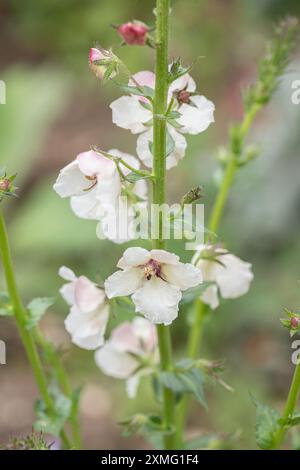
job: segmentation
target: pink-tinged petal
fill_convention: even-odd
[[[65,266],[61,266],[59,269],[58,273],[60,277],[64,278],[63,279],[71,282],[76,280],[77,278],[73,271],[69,268]]]
[[[147,26],[141,23],[132,22],[128,22],[120,25],[117,29],[119,34],[125,42],[129,45],[141,45],[141,46],[145,45],[147,33],[149,30]]]
[[[117,351],[124,352],[131,352],[140,353],[141,346],[138,335],[136,333],[133,324],[129,322],[125,322],[120,325],[114,329],[111,335],[110,342]]]
[[[97,175],[106,176],[106,177],[112,174],[115,170],[115,163],[101,154],[92,150],[80,153],[77,157],[77,161],[81,172],[88,177],[96,177]]]
[[[101,52],[99,49],[95,48],[90,48],[89,55],[89,59],[90,63],[97,61],[98,61],[105,58],[105,57]]]
[[[134,96],[123,96],[116,100],[109,105],[112,110],[112,117],[113,123],[122,128],[130,130],[134,134],[142,132],[147,129],[144,124],[152,119],[152,113],[148,110],[143,107],[139,101],[138,97]]]
[[[140,345],[141,343],[145,352],[153,352],[157,345],[158,340],[157,337],[157,332],[155,326],[150,322],[146,319],[138,316],[133,320],[132,325],[135,335],[140,341]]]
[[[119,261],[117,265],[118,268],[123,269],[129,268],[132,267],[144,265],[150,259],[150,255],[149,251],[143,248],[139,247],[130,247],[124,251],[123,255]]]
[[[136,82],[141,86],[145,86],[149,87],[153,89],[155,88],[155,75],[153,72],[149,71],[140,71],[133,75],[134,80],[130,79],[128,84],[130,85],[128,86],[136,86]]]
[[[140,287],[142,281],[143,275],[143,271],[139,268],[130,268],[125,271],[118,271],[111,275],[105,282],[105,291],[108,298],[112,298],[120,296],[126,296],[130,295],[134,292]]]
[[[175,265],[179,263],[179,256],[176,255],[167,251],[158,249],[154,249],[150,251],[150,254],[151,258],[161,263]]]
[[[109,340],[104,346],[95,353],[95,360],[96,364],[102,371],[105,374],[116,378],[125,379],[129,378],[138,366],[138,362],[134,358],[128,354],[116,350],[110,343]]]
[[[149,281],[145,281],[142,287],[133,294],[132,299],[136,307],[136,311],[141,313],[150,321],[155,324],[162,324],[169,325],[178,315],[178,305],[181,298],[181,293],[178,288],[156,277],[152,277]]]
[[[201,300],[206,304],[210,306],[211,309],[216,309],[219,305],[218,290],[217,285],[209,285],[200,296]]]
[[[237,257],[231,254],[226,254],[217,258],[224,264],[224,267],[222,266],[218,269],[216,277],[216,281],[219,287],[221,294],[223,298],[236,298],[243,295],[247,293],[250,287],[251,282],[253,279],[253,274],[251,270],[251,264],[243,261]]]
[[[81,172],[77,161],[75,160],[62,169],[59,174],[53,188],[59,196],[63,198],[72,196],[81,195],[84,191],[84,190],[90,186],[89,182]]]
[[[75,283],[75,302],[79,309],[83,312],[90,312],[96,309],[100,304],[104,303],[105,298],[105,294],[103,290],[99,288],[92,282],[84,276],[80,276]]]
[[[184,103],[180,106],[179,111],[181,115],[176,121],[181,125],[180,132],[186,133],[194,135],[205,131],[214,120],[214,112],[215,108],[214,104],[203,96],[192,96],[191,99],[195,106],[190,105]]]
[[[185,264],[181,262],[175,265],[168,264],[162,266],[162,277],[168,282],[178,287],[182,290],[194,287],[202,283],[202,274],[200,270],[191,264],[187,263]]]

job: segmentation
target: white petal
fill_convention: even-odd
[[[140,339],[141,342],[145,351],[149,352],[153,352],[157,344],[157,332],[155,326],[150,322],[146,319],[138,316],[133,320],[132,325],[135,336]]]
[[[134,168],[137,169],[141,168],[140,167],[140,163],[138,159],[130,154],[121,151],[117,149],[109,149],[108,153],[123,160],[128,164]],[[130,173],[131,171],[121,163],[120,164],[122,168],[122,172],[126,175]]]
[[[62,286],[59,291],[65,301],[70,305],[74,305],[75,301],[75,283],[73,282],[69,282],[71,283],[67,283]]]
[[[221,292],[222,297],[227,298],[236,298],[247,293],[250,287],[250,284],[253,279],[253,274],[251,270],[251,264],[243,261],[237,257],[231,254],[227,254],[218,258],[225,266],[224,267],[220,266],[220,268],[217,273],[216,280]]]
[[[141,284],[142,279],[143,275],[143,271],[139,268],[130,268],[125,271],[118,271],[111,275],[105,282],[105,291],[108,298],[114,298],[114,297],[131,295]]]
[[[147,129],[143,124],[152,119],[152,113],[148,110],[143,107],[139,101],[138,97],[134,96],[123,96],[111,103],[110,107],[112,110],[112,119],[115,124],[122,128],[131,130],[134,134],[142,132]]]
[[[134,398],[136,397],[137,392],[140,381],[140,376],[137,372],[137,374],[135,374],[126,381],[126,390],[128,397],[133,399]]]
[[[181,115],[176,121],[181,125],[180,131],[184,133],[197,134],[205,131],[214,120],[214,111],[215,107],[213,103],[205,98],[204,96],[193,96],[191,99],[195,105],[195,107],[185,103],[180,106],[179,111]]]
[[[153,72],[149,71],[140,71],[133,75],[134,81],[130,78],[129,85],[132,86],[136,86],[135,82],[136,82],[141,86],[147,86],[153,89],[154,89],[155,85],[155,75]]]
[[[169,88],[169,95],[171,96],[174,92],[183,90],[185,89],[190,92],[194,92],[196,89],[196,84],[194,80],[189,74],[186,74],[181,77],[180,77],[173,82],[172,83]]]
[[[172,152],[167,156],[166,166],[168,170],[169,169],[177,165],[178,161],[184,157],[187,145],[185,138],[173,128],[170,126],[168,126],[168,131],[170,135],[174,142],[174,148]],[[149,130],[143,133],[138,137],[137,142],[137,146],[136,150],[139,157],[143,162],[146,166],[151,168],[153,164],[153,157],[152,153],[150,149],[153,141],[153,129],[152,126]]]
[[[72,338],[72,342],[78,346],[90,350],[95,349],[104,343],[104,336],[109,316],[109,310],[108,306],[102,307],[93,312],[87,313],[82,313],[78,308],[74,306],[65,321],[65,326]]]
[[[150,281],[145,281],[143,286],[134,293],[132,299],[136,307],[136,311],[141,313],[153,323],[169,325],[178,315],[178,304],[181,298],[181,293],[178,288],[156,277],[152,277]]]
[[[179,263],[179,256],[176,255],[167,251],[158,249],[154,249],[150,251],[150,257],[155,260],[161,263],[163,263],[175,265]]]
[[[122,257],[119,261],[117,265],[117,267],[122,268],[120,269],[125,269],[129,267],[138,266],[145,264],[150,259],[150,255],[149,251],[143,248],[139,247],[131,247],[127,249],[126,249]]]
[[[65,266],[61,266],[59,269],[58,273],[60,277],[64,278],[63,279],[71,282],[77,279],[76,276],[73,271],[69,268]]]
[[[84,190],[89,187],[90,183],[85,177],[82,173],[79,168],[78,162],[75,160],[62,169],[59,174],[53,188],[59,196],[63,198],[72,196],[81,195]]]
[[[74,290],[75,298],[75,302],[79,309],[83,312],[90,312],[95,310],[100,304],[104,303],[105,297],[104,290],[100,289],[92,282],[84,276],[80,276],[75,283],[75,292]]]
[[[198,285],[202,282],[202,274],[200,270],[191,264],[187,263],[185,264],[180,262],[176,265],[164,265],[162,268],[162,274],[164,279],[168,282],[178,287],[182,290],[185,290],[189,288],[194,287]]]
[[[200,297],[204,303],[210,305],[211,309],[215,309],[219,306],[218,289],[216,285],[209,285],[205,290],[200,296]]]
[[[139,353],[141,348],[140,349],[141,344],[140,343],[139,338],[135,331],[133,321],[132,323],[128,322],[124,322],[115,328],[111,334],[110,343],[117,351],[122,352],[134,352]]]
[[[138,365],[137,361],[133,357],[126,353],[115,350],[113,346],[108,341],[104,346],[95,353],[95,360],[96,364],[102,371],[105,374],[116,378],[125,379],[129,378],[132,373],[134,372]]]
[[[97,198],[97,186],[90,190],[91,191],[86,192],[79,196],[75,196],[71,197],[71,208],[77,217],[86,219],[99,220],[103,213],[103,208],[100,202]]]

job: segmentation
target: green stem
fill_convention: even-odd
[[[169,18],[170,0],[157,0],[156,5],[156,79],[153,109],[154,114],[153,119],[153,174],[154,178],[153,185],[153,203],[160,205],[165,202],[165,183],[166,161],[166,118],[168,86],[168,50]],[[160,355],[160,367],[163,372],[172,368],[172,348],[169,327],[162,325],[158,325],[157,330]],[[174,409],[175,401],[172,391],[167,388],[163,388],[163,420],[165,428],[169,431],[172,430],[174,423]],[[162,223],[162,219],[160,214],[158,233],[158,239],[154,240],[153,244],[155,248],[162,249],[166,246],[163,238]],[[173,449],[173,444],[174,436],[171,431],[166,434],[164,438],[164,445],[165,449]]]
[[[19,333],[35,378],[37,384],[41,395],[47,408],[50,412],[54,410],[53,402],[48,390],[48,386],[47,381],[40,359],[33,336],[32,332],[26,329],[27,312],[22,303],[18,290],[15,277],[10,250],[8,236],[4,219],[2,212],[0,210],[0,253],[3,263],[3,267],[9,295],[14,311],[16,321]],[[62,432],[61,437],[66,447],[70,448],[72,446],[64,432]]]
[[[292,381],[286,403],[282,416],[282,420],[284,421],[293,415],[297,402],[299,396],[300,388],[300,362],[296,367],[294,373]],[[279,449],[284,439],[287,429],[284,425],[281,425],[275,436],[274,441],[273,449]]]
[[[36,328],[34,332],[37,343],[39,344],[46,357],[49,358],[49,363],[53,368],[55,372],[57,381],[66,397],[68,397],[72,402],[73,398],[73,393],[71,385],[68,377],[64,367],[58,354],[53,345],[45,339],[38,329]],[[75,447],[77,450],[81,449],[82,445],[80,429],[77,412],[76,408],[71,412],[70,419],[71,426],[72,432],[72,436],[74,443]]]
[[[238,143],[231,137],[230,148],[228,155],[229,157],[221,185],[217,194],[208,225],[208,233],[217,233],[225,206],[228,199],[229,191],[233,183],[238,164],[239,159],[243,151],[244,142],[253,121],[262,105],[254,104],[245,115],[243,120],[237,129]],[[193,322],[188,341],[188,357],[193,358],[197,358],[202,339],[205,314],[207,307],[200,299],[197,299]],[[176,429],[176,446],[179,447],[182,445],[182,437],[188,409],[188,403],[185,396],[179,404],[176,411],[177,422]]]

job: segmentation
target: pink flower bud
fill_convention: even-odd
[[[292,317],[290,320],[290,324],[292,328],[298,328],[299,326],[299,319],[295,317]]]
[[[0,181],[0,191],[5,192],[6,192],[10,189],[11,183],[11,181],[7,178],[5,178]]]
[[[143,46],[146,42],[146,37],[149,30],[147,26],[142,23],[133,22],[129,22],[121,25],[117,28],[119,34],[125,42],[129,45],[139,45]]]
[[[89,64],[91,69],[99,79],[103,79],[108,68],[110,71],[108,78],[112,78],[116,75],[116,71],[118,66],[118,58],[114,55],[112,51],[99,48],[91,48],[89,52]],[[101,61],[103,63],[98,63]]]

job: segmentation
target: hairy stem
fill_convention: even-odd
[[[32,332],[26,329],[26,325],[27,313],[25,308],[22,303],[17,286],[14,272],[6,227],[2,211],[0,211],[0,254],[2,259],[4,272],[9,295],[14,311],[15,318],[20,336],[23,344],[37,384],[41,396],[49,412],[54,411],[54,405],[48,390],[48,383],[45,375],[33,336]],[[61,436],[65,446],[69,448],[73,447],[64,431],[62,431]]]
[[[153,109],[153,174],[154,178],[153,183],[153,203],[160,205],[165,202],[165,183],[166,161],[166,121],[168,82],[168,46],[169,24],[169,16],[170,0],[157,0],[156,5],[156,79]],[[174,422],[174,397],[171,389],[163,388],[163,420],[165,428],[168,432],[164,438],[164,445],[165,449],[173,449],[173,437],[172,430]],[[158,325],[157,329],[160,357],[160,366],[163,371],[170,370],[172,366],[172,351],[170,333],[170,328],[163,325]],[[153,240],[153,244],[155,248],[162,249],[166,246],[163,239],[162,220],[160,213],[158,232],[159,236],[157,240]]]
[[[294,373],[291,385],[289,391],[285,407],[282,416],[282,420],[284,421],[293,415],[297,402],[299,396],[300,388],[300,362],[296,367]],[[274,444],[272,449],[279,449],[283,441],[287,431],[287,428],[282,423],[274,438]]]

